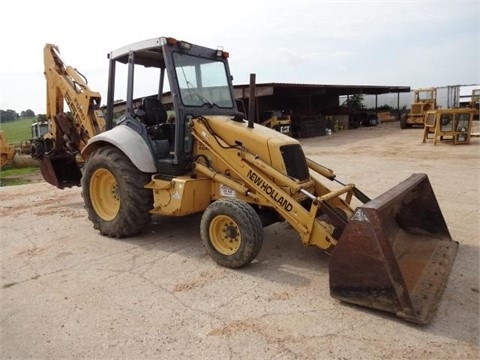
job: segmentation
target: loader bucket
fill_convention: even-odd
[[[40,160],[40,168],[43,178],[49,183],[60,189],[67,187],[80,186],[80,181],[82,174],[73,156],[68,154],[56,154],[54,155],[46,156]]]
[[[458,249],[458,243],[452,240],[430,183],[426,174],[414,174],[385,193],[356,209],[333,250],[329,265],[330,292],[333,297],[347,302],[393,313],[406,320],[427,325],[433,316],[446,283]]]

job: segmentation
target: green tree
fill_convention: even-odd
[[[3,122],[8,122],[16,120],[19,116],[17,112],[11,109],[6,109],[8,110],[0,110],[0,121]]]
[[[38,114],[37,117],[37,121],[40,122],[45,122],[47,121],[47,117],[46,114]]]
[[[355,94],[353,95],[349,95],[347,99],[344,104],[344,106],[351,108],[359,109],[360,110],[365,108],[364,104],[363,103],[364,98],[362,94]]]
[[[35,117],[35,113],[30,109],[26,109],[28,110],[23,111],[20,113],[20,117],[24,118],[29,117]]]

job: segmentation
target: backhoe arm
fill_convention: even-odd
[[[41,174],[47,182],[61,189],[65,187],[79,186],[82,175],[80,169],[84,162],[81,152],[91,137],[105,131],[105,121],[103,112],[100,108],[101,97],[99,93],[90,90],[84,77],[75,69],[64,64],[59,55],[59,51],[56,45],[46,44],[44,48],[44,74],[46,78],[47,89],[47,117],[49,125],[49,131],[41,138],[34,139],[31,150],[32,157],[40,161]],[[64,112],[64,102],[68,105],[71,115]]]
[[[105,121],[102,110],[100,108],[101,97],[99,93],[93,91],[88,87],[86,79],[75,69],[70,66],[66,66],[60,57],[58,46],[51,44],[46,44],[44,48],[44,58],[45,74],[47,85],[47,117],[50,122],[50,132],[53,139],[55,152],[67,151],[71,153],[77,153],[82,150],[89,138],[105,130]],[[71,112],[72,118],[64,114],[64,101],[68,106]]]

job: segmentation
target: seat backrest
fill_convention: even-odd
[[[151,126],[156,125],[167,122],[167,113],[163,105],[158,98],[154,97],[146,97],[148,98],[143,98],[142,103],[142,107],[145,114],[143,118],[147,126]]]

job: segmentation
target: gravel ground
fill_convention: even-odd
[[[199,215],[182,218],[155,217],[143,234],[125,241],[101,237],[87,219],[79,188],[59,190],[44,182],[0,188],[1,287],[0,292],[0,359],[112,359],[116,358],[203,359],[478,359],[480,355],[479,332],[480,138],[474,138],[469,146],[461,145],[421,143],[422,129],[399,130],[398,123],[385,123],[375,127],[344,131],[328,136],[300,140],[308,156],[334,170],[343,181],[355,183],[372,198],[379,195],[413,173],[427,172],[453,239],[460,243],[459,251],[436,315],[430,325],[422,326],[409,323],[388,314],[346,304],[330,297],[328,286],[328,258],[320,249],[303,247],[294,231],[285,224],[276,224],[265,228],[265,243],[258,257],[249,267],[239,270],[220,268],[208,257],[199,239]]]

